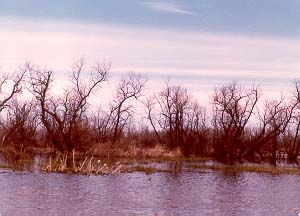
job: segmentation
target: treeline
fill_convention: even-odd
[[[54,80],[53,71],[28,63],[23,66],[19,74],[12,77],[3,76],[0,80],[0,143],[2,147],[12,147],[19,151],[27,151],[34,147],[50,147],[62,152],[70,152],[74,150],[82,152],[87,152],[96,145],[105,143],[112,149],[126,146],[135,145],[145,149],[159,145],[171,150],[178,149],[186,156],[193,155],[211,156],[219,160],[232,162],[237,161],[268,161],[274,164],[280,159],[284,158],[291,162],[298,162],[300,147],[299,131],[300,127],[300,82],[295,82],[294,93],[276,100],[261,101],[261,93],[257,87],[245,88],[234,82],[228,83],[216,88],[213,94],[209,108],[202,105],[192,97],[188,90],[178,85],[166,84],[163,89],[150,96],[143,96],[146,79],[136,74],[128,74],[122,77],[106,110],[99,109],[96,113],[91,111],[88,101],[92,94],[96,95],[101,106],[101,85],[108,80],[110,64],[98,64],[88,68],[84,61],[80,60],[74,64],[70,76],[70,86],[65,86],[63,94],[57,96],[53,91]],[[135,106],[138,102],[145,110],[144,116],[146,120],[146,125],[139,127],[135,127]],[[24,92],[30,95],[29,99],[17,99],[24,96]]]

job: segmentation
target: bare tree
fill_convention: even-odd
[[[208,149],[206,149],[207,147],[209,135],[209,129],[207,121],[207,114],[206,109],[205,107],[200,105],[197,101],[194,101],[191,105],[189,110],[188,112],[187,119],[184,121],[187,121],[186,125],[185,134],[185,145],[184,145],[187,149],[184,150],[189,154],[198,154],[203,155],[208,153]]]
[[[24,101],[26,102],[21,103],[15,100],[10,103],[7,113],[6,118],[1,121],[1,125],[4,130],[4,135],[2,139],[2,145],[6,145],[14,147],[18,151],[27,151],[27,147],[36,147],[36,131],[39,124],[39,119],[34,110],[35,104],[29,101],[30,102]]]
[[[24,70],[22,71],[14,77],[4,76],[0,77],[0,112],[8,106],[8,102],[13,98],[13,96],[21,92],[22,91],[22,87],[21,85],[25,75],[26,71]]]
[[[192,96],[186,89],[176,85],[171,85],[167,82],[165,89],[147,100],[146,104],[147,117],[158,139],[159,143],[165,144],[171,149],[179,147],[184,155],[197,154],[204,154],[207,141],[208,130],[206,116],[206,109],[198,104],[197,102],[192,100]]]
[[[241,157],[244,152],[245,148],[244,138],[245,128],[254,112],[255,107],[257,103],[259,96],[258,89],[254,87],[248,90],[243,90],[239,84],[235,83],[230,83],[220,87],[215,90],[215,93],[213,98],[216,127],[220,130],[219,134],[220,136],[218,140],[220,144],[216,150],[218,157],[224,158],[229,158],[230,161],[233,161],[237,156]]]
[[[270,156],[270,162],[276,166],[276,162],[278,150],[278,144],[280,135],[284,133],[290,122],[292,118],[293,112],[295,108],[295,105],[287,102],[285,98],[282,97],[280,100],[275,100],[267,101],[265,105],[264,109],[262,113],[259,112],[259,127],[251,134],[251,138],[248,145],[247,154],[253,157],[254,153],[256,153],[262,158],[264,158],[264,153],[267,152]]]
[[[191,99],[191,95],[187,91],[187,90],[179,86],[172,86],[167,83],[167,87],[156,96],[156,100],[159,107],[158,123],[161,128],[167,133],[168,137],[168,144],[170,148],[181,147],[183,142],[185,123],[186,116],[189,108]]]
[[[4,75],[0,77],[0,114],[4,109],[9,108],[10,103],[14,97],[16,95],[22,92],[22,82],[23,82],[26,71],[23,70],[18,74],[14,77],[11,77],[7,75]],[[8,132],[7,129],[6,120],[3,119],[3,113],[0,117],[1,131],[0,136],[2,141],[1,145],[2,145],[7,142],[6,141]]]
[[[82,148],[83,140],[81,140],[82,130],[86,124],[87,117],[85,116],[88,104],[87,101],[91,94],[95,92],[102,82],[106,80],[111,65],[98,64],[90,68],[90,77],[87,82],[84,82],[83,74],[87,69],[84,60],[81,59],[73,65],[72,72],[70,79],[72,87],[65,89],[63,96],[56,98],[51,95],[50,89],[53,82],[53,71],[45,69],[44,70],[30,64],[26,64],[25,68],[30,72],[30,77],[31,91],[39,103],[41,118],[43,124],[47,130],[49,137],[56,148],[63,151],[71,151],[74,147]]]
[[[300,152],[300,141],[299,137],[300,127],[300,81],[298,80],[296,81],[295,82],[295,91],[293,95],[293,99],[292,104],[294,104],[294,108],[292,116],[289,127],[287,132],[289,136],[291,139],[287,146],[287,152],[289,161],[294,162],[296,162]]]
[[[267,135],[269,139],[270,153],[270,159],[272,164],[276,165],[278,149],[278,146],[279,136],[285,132],[288,125],[289,124],[292,117],[295,106],[294,104],[290,104],[284,103],[281,101],[277,102],[275,101],[269,106],[271,106],[268,110],[269,115],[268,120],[269,118],[269,129]]]
[[[166,143],[169,148],[184,147],[184,140],[186,131],[187,121],[191,100],[191,96],[185,89],[180,86],[175,86],[171,85],[167,82],[165,89],[155,95],[152,99],[150,98],[146,104],[147,112],[147,118],[152,126],[157,136],[160,143]]]
[[[97,143],[101,142],[104,143],[109,141],[112,137],[113,125],[112,121],[112,117],[106,112],[100,109],[95,113],[94,113],[90,121],[92,123],[92,127],[94,135],[94,142]]]
[[[130,73],[122,78],[117,88],[117,92],[113,100],[113,101],[110,105],[110,111],[107,119],[110,120],[113,125],[113,130],[112,143],[115,143],[120,137],[120,135],[124,127],[133,114],[132,104],[130,103],[131,99],[138,100],[142,95],[142,91],[147,80],[140,75],[132,73]]]
[[[155,104],[156,104],[154,100],[156,98],[152,97],[149,97],[144,105],[145,105],[147,112],[147,113],[146,119],[148,119],[157,138],[159,144],[162,144],[162,140],[160,135],[156,127],[155,122],[155,118],[153,113],[153,109],[155,109]]]

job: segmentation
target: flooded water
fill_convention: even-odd
[[[45,173],[36,171],[32,172],[9,172],[0,173],[0,210],[1,216],[22,215],[95,215],[147,215],[151,216],[214,215],[273,215],[293,215],[297,216],[300,211],[300,176],[294,175],[285,175],[273,176],[269,174],[251,173],[228,174],[221,171],[194,172],[168,173],[156,173],[149,175],[137,172],[131,173],[124,173],[114,176],[79,175],[69,174]]]

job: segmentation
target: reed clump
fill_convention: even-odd
[[[71,164],[69,159],[68,161],[68,153],[64,153],[64,154],[59,153],[55,158],[56,159],[49,158],[49,163],[46,167],[42,168],[42,170],[48,172],[69,173],[87,174],[108,175],[113,175],[117,174],[121,172],[123,165],[119,162],[117,162],[111,166],[107,165],[106,163],[102,163],[101,160],[96,160],[93,156],[87,157],[85,157],[83,161],[76,161],[75,157],[75,153],[73,150],[72,156],[72,160]]]

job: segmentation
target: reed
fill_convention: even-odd
[[[82,161],[76,161],[75,154],[74,150],[72,153],[72,163],[69,167],[68,164],[68,155],[67,153],[61,154],[60,152],[54,161],[53,161],[51,155],[49,159],[49,164],[45,167],[41,167],[42,171],[50,172],[63,173],[69,173],[88,174],[109,175],[115,175],[120,173],[123,167],[121,163],[119,162],[116,163],[111,166],[109,166],[105,163],[101,163],[100,159],[96,161],[93,156],[89,157],[84,157],[86,158]]]

